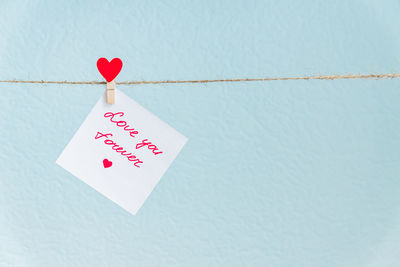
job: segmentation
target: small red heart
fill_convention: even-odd
[[[107,159],[105,159],[104,158],[103,163],[104,168],[108,168],[112,166],[112,162]]]
[[[116,78],[116,77],[120,72],[122,68],[122,63],[121,59],[117,58],[112,59],[110,63],[106,58],[99,58],[97,62],[97,67],[102,76],[108,81],[106,82],[110,82]]]

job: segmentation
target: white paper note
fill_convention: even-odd
[[[136,214],[139,209],[178,154],[186,142],[187,138],[120,91],[116,90],[116,103],[112,105],[106,103],[105,94],[101,97],[59,157],[56,163],[131,213]]]

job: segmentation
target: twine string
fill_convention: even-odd
[[[148,81],[134,81],[116,82],[117,85],[129,85],[152,84],[164,84],[201,83],[207,83],[230,82],[255,82],[276,81],[299,80],[328,80],[351,79],[385,79],[400,78],[400,73],[393,73],[391,74],[388,73],[384,74],[363,74],[355,75],[351,74],[343,75],[330,75],[314,76],[292,77],[277,77],[255,78],[244,78],[222,79],[193,80],[170,80]],[[104,81],[55,81],[43,80],[0,80],[0,83],[17,83],[40,84],[105,84],[107,83]]]

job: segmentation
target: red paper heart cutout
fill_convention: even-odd
[[[107,159],[105,159],[104,158],[103,163],[104,168],[108,168],[112,166],[112,162]]]
[[[122,68],[123,63],[122,63],[121,59],[117,58],[112,59],[110,63],[106,58],[99,58],[97,62],[97,67],[102,76],[108,81],[106,82],[110,82],[116,78],[116,77],[120,72]]]

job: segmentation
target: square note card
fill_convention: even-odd
[[[186,142],[187,138],[120,91],[116,90],[116,103],[112,105],[107,104],[105,94],[101,97],[59,157],[56,162],[62,167],[131,213],[136,214],[139,209],[178,154]]]

